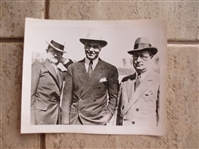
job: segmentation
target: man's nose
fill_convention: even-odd
[[[137,61],[141,61],[142,60],[140,56],[138,56]]]
[[[57,53],[54,53],[53,56],[57,57],[58,56]]]
[[[90,50],[92,52],[95,50],[93,49],[95,48],[91,47]]]

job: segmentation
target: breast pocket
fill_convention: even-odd
[[[101,91],[106,90],[107,86],[107,81],[105,82],[101,82],[97,84],[96,85],[96,89]]]
[[[156,100],[156,94],[153,90],[149,90],[145,92],[143,96],[145,101],[148,103],[153,102],[157,101]]]

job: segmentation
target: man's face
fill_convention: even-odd
[[[47,52],[47,58],[51,63],[58,64],[59,63],[61,58],[63,54],[63,53],[58,51],[51,47],[48,47]]]
[[[86,56],[89,60],[93,60],[97,58],[98,57],[101,50],[101,46],[99,42],[92,42],[88,41],[90,42],[85,43],[85,52]]]
[[[132,57],[133,57],[133,65],[135,69],[138,73],[142,73],[145,72],[150,69],[152,61],[152,56],[151,56],[149,51],[143,51],[135,53]]]

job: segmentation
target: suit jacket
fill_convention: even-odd
[[[108,114],[107,111],[113,115],[115,111],[117,102],[118,88],[119,90],[118,83],[118,72],[116,67],[103,61],[100,58],[98,62],[92,73],[90,79],[85,67],[85,60],[82,60],[69,66],[68,69],[68,73],[66,77],[66,81],[63,97],[63,101],[62,106],[63,104],[62,112],[63,110],[62,116],[63,124],[68,124],[68,123],[72,124],[95,125],[103,125],[101,119],[104,115]]]
[[[58,68],[57,70],[57,74],[55,69],[52,65],[48,60],[43,61],[45,62],[36,62],[32,64],[32,68],[31,97],[31,123],[36,125],[41,124],[58,124],[59,122],[60,104],[59,106],[60,100],[61,90],[63,82],[63,72],[61,72]]]
[[[140,126],[144,125],[151,126],[157,126],[159,118],[158,107],[159,109],[159,95],[160,79],[159,74],[152,70],[150,70],[146,75],[143,81],[136,90],[135,92],[134,90],[134,86],[135,82],[136,74],[131,75],[126,77],[122,80],[120,89],[119,98],[119,102],[117,118],[117,125],[136,125]]]

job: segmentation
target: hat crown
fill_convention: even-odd
[[[138,38],[135,42],[134,46],[134,50],[137,49],[139,49],[151,47],[151,45],[149,41],[146,37],[142,37]]]
[[[137,52],[144,51],[142,50],[147,50],[151,52],[153,53],[151,54],[155,55],[157,52],[158,51],[156,47],[152,47],[152,46],[149,41],[147,37],[141,37],[137,38],[134,44],[134,49],[130,51],[128,51],[128,53],[133,55],[134,54]]]
[[[102,39],[101,35],[100,35],[95,32],[89,32],[86,37],[86,38],[94,40],[102,40]]]
[[[80,42],[84,44],[88,42],[98,42],[101,46],[102,47],[106,46],[107,44],[107,42],[106,41],[102,39],[102,37],[99,33],[99,31],[96,31],[90,30],[86,37],[87,38],[80,38]]]
[[[61,50],[64,50],[64,45],[58,43],[53,40],[52,39],[50,43],[54,46],[53,49],[54,47]]]

